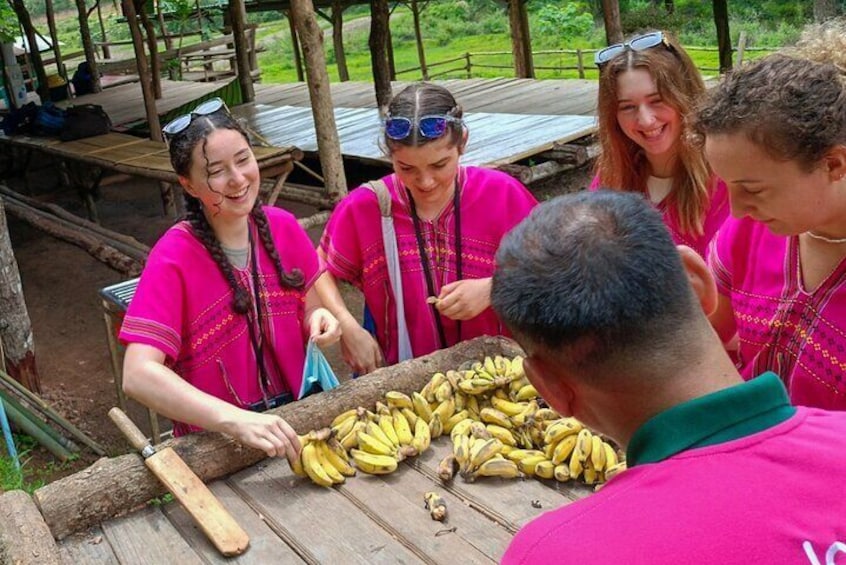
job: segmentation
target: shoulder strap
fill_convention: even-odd
[[[368,182],[362,185],[376,194],[378,201],[382,217],[390,217],[392,207],[391,196],[386,184],[383,180],[380,179]]]

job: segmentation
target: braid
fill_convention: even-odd
[[[283,267],[271,233],[268,221],[259,199],[257,199],[251,214],[256,224],[258,232],[264,248],[273,261],[282,285],[293,288],[302,288],[304,284],[304,276],[302,270],[296,268],[289,272],[285,272]]]
[[[186,218],[192,227],[195,233],[217,264],[233,292],[233,308],[237,314],[247,314],[250,308],[250,297],[243,287],[237,281],[232,266],[225,254],[207,219],[204,214],[199,200],[184,193]]]

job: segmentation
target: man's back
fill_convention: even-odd
[[[660,462],[638,465],[614,478],[599,492],[586,499],[543,515],[520,531],[503,559],[504,563],[589,563],[655,564],[846,563],[846,414],[799,408],[793,417],[764,431],[716,445],[684,451]]]

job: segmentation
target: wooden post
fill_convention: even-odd
[[[298,82],[302,82],[305,80],[298,36],[292,12],[293,11],[289,10],[284,12],[289,23],[290,32],[292,44],[293,54],[297,75]]]
[[[255,99],[255,93],[250,69],[249,56],[249,49],[247,44],[246,27],[246,14],[244,0],[230,0],[229,4],[232,23],[233,37],[235,45],[237,70],[242,99],[243,103],[253,102]]]
[[[291,0],[291,12],[297,31],[302,40],[307,72],[307,80],[314,121],[319,154],[328,197],[335,203],[347,194],[347,189],[339,138],[335,121],[328,73],[326,67],[323,45],[323,33],[316,20],[312,0]]]
[[[33,25],[28,11],[22,0],[13,0],[13,7],[24,30],[29,48],[28,50],[30,58],[30,78],[32,78],[32,73],[35,72],[38,84],[37,92],[43,102],[49,100],[49,89],[47,82],[46,74],[37,44],[35,29]]]
[[[151,79],[152,89],[154,96],[157,100],[162,98],[161,79],[161,63],[158,52],[157,40],[153,24],[146,12],[145,2],[140,2],[138,6],[142,24],[146,33],[147,43],[151,65]]]
[[[8,374],[28,389],[36,393],[41,393],[40,381],[35,362],[34,345],[31,323],[25,303],[20,275],[12,247],[5,212],[4,201],[0,197],[0,343],[2,343],[3,359]]]
[[[93,88],[94,92],[99,92],[102,90],[100,82],[100,76],[96,61],[96,56],[88,24],[87,11],[85,0],[75,0],[77,7],[81,38],[86,61],[88,64],[92,77]]]
[[[98,1],[96,4],[97,15],[103,44],[102,46],[103,56],[106,59],[111,58],[110,51],[110,47],[107,43],[108,39],[105,30],[100,2]]]
[[[390,71],[387,54],[388,28],[389,9],[387,0],[371,0],[371,25],[369,43],[371,54],[371,61],[377,105],[382,116],[386,112],[392,96],[390,76]]]
[[[602,7],[607,45],[623,42],[623,36],[620,15],[619,4],[619,0],[602,0]]]
[[[344,6],[340,0],[333,0],[332,5],[331,20],[333,31],[333,48],[340,81],[343,82],[349,81],[349,72],[347,66],[343,41],[343,16]]]
[[[465,52],[466,65],[465,66],[467,78],[468,79],[472,78],[472,72],[471,53],[469,52]]]
[[[515,74],[518,78],[534,78],[534,72],[531,48],[531,42],[528,24],[528,17],[525,4],[525,0],[509,0],[508,4],[509,22],[510,24]]]
[[[585,72],[583,58],[583,53],[581,49],[576,49],[577,60],[578,74],[580,79],[585,79]]]
[[[57,72],[62,78],[67,79],[67,74],[62,60],[61,51],[59,46],[52,0],[46,0],[45,5],[47,21],[52,44],[53,51]]]
[[[411,0],[411,8],[413,19],[413,24],[415,35],[418,58],[423,80],[425,81],[429,80],[422,37],[420,23],[420,8],[418,7],[417,0]]]
[[[164,141],[161,131],[161,125],[159,121],[155,100],[150,82],[149,71],[144,50],[144,44],[138,24],[137,17],[133,0],[121,0],[124,15],[128,22],[132,38],[136,61],[137,69],[144,99],[147,122],[149,126],[151,139],[158,141]],[[76,0],[80,2],[85,0]]]
[[[745,52],[747,41],[747,36],[746,31],[741,31],[739,35],[737,51],[737,65],[739,66],[742,64]]]

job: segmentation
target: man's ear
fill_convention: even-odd
[[[710,316],[716,310],[718,302],[718,294],[715,280],[710,270],[701,256],[689,247],[682,245],[678,245],[677,249],[679,253],[690,284],[699,301],[706,316]]]
[[[563,370],[556,364],[539,355],[532,355],[523,360],[527,376],[540,395],[551,407],[564,416],[572,416],[572,406],[575,395]]]

